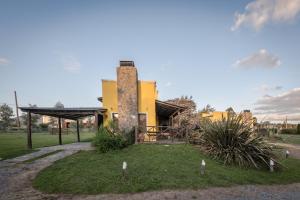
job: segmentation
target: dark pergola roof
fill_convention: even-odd
[[[177,105],[170,103],[162,101],[156,100],[156,109],[157,115],[165,117],[168,117],[175,113],[179,111],[182,111],[186,109],[186,107]]]
[[[76,120],[84,117],[91,116],[95,115],[95,113],[101,114],[107,110],[108,109],[96,107],[86,107],[70,108],[66,108],[46,107],[18,107],[24,112],[30,112],[34,114],[46,115],[47,116],[58,117],[67,119]]]
[[[172,115],[173,114],[178,111],[182,111],[186,109],[186,107],[177,105],[175,104],[170,103],[158,100],[155,100],[156,106],[156,111],[159,116],[168,117]],[[98,97],[97,99],[101,102],[103,101],[103,97]]]

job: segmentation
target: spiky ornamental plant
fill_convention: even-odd
[[[275,160],[275,156],[272,152],[272,149],[265,143],[261,137],[252,134],[252,129],[250,125],[242,120],[242,117],[238,115],[229,117],[227,119],[223,118],[222,120],[213,122],[208,119],[203,125],[204,132],[203,137],[203,146],[212,157],[216,159],[222,160],[224,163],[229,165],[232,164],[242,167],[269,168],[271,158],[278,168],[281,165]]]

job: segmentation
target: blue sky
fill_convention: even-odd
[[[262,119],[281,120],[286,116],[294,120],[300,120],[300,61],[299,57],[300,47],[300,0],[275,0],[187,1],[68,1],[64,0],[44,1],[29,1],[0,0],[0,104],[7,103],[13,106],[13,91],[17,90],[20,105],[36,104],[40,106],[52,106],[59,100],[66,106],[99,106],[96,97],[101,96],[101,79],[116,79],[115,70],[119,60],[134,60],[138,70],[140,79],[157,81],[160,99],[164,100],[185,95],[192,96],[201,110],[207,103],[222,111],[231,105],[237,112],[249,108]]]

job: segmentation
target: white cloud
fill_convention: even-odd
[[[237,60],[234,65],[239,68],[273,68],[277,67],[281,65],[281,63],[280,59],[276,56],[271,54],[264,49],[262,49],[257,52],[247,57]]]
[[[261,116],[266,116],[274,119],[281,120],[285,119],[286,116],[291,119],[300,121],[300,88],[294,88],[294,89],[276,96],[265,95],[264,97],[258,100],[255,104],[255,112],[254,114]]]
[[[254,88],[254,90],[262,92],[266,92],[277,91],[282,90],[283,87],[281,86],[270,86],[266,84],[263,84],[257,88]]]
[[[0,65],[6,65],[10,63],[11,62],[7,59],[3,57],[0,57]]]
[[[235,15],[235,19],[234,24],[231,28],[232,32],[236,30],[242,26],[246,26],[251,27],[258,31],[259,30],[268,23],[273,22],[273,23],[288,22],[293,21],[297,16],[300,12],[300,0],[255,0],[246,5],[244,13],[240,13],[236,12]]]
[[[71,56],[65,56],[63,57],[62,58],[63,66],[65,70],[73,73],[77,73],[79,72],[81,68],[81,64],[75,57]]]

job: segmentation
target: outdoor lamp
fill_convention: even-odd
[[[270,172],[273,172],[274,170],[274,162],[271,158],[270,160]]]
[[[286,150],[286,154],[285,155],[287,159],[290,153],[289,150]]]
[[[127,168],[127,162],[125,161],[123,161],[122,169],[123,175],[124,178],[126,176]]]
[[[202,160],[200,168],[200,172],[202,176],[205,172],[205,166],[206,164],[204,160]]]
[[[127,168],[127,162],[125,160],[123,163],[122,169],[123,167],[123,170],[126,170]]]

